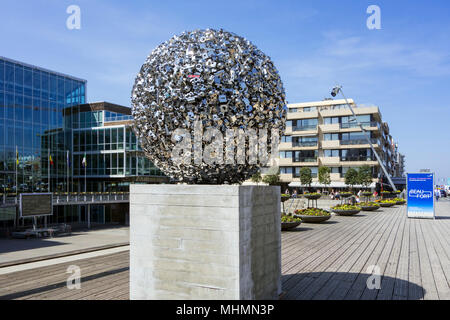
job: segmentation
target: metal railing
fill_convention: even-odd
[[[318,145],[318,142],[316,141],[312,142],[292,142],[292,146],[295,147],[314,147]]]
[[[344,140],[340,140],[340,145],[366,145],[368,144],[367,139],[363,138],[361,139]],[[372,144],[378,144],[379,146],[379,140],[374,138],[370,139],[370,140]]]
[[[340,123],[340,128],[342,129],[355,128],[359,128],[359,125],[355,122],[349,122],[345,123]],[[377,127],[379,130],[380,128],[379,123],[375,121],[371,121],[373,122],[361,122],[360,124],[364,127]]]
[[[113,116],[105,117],[104,122],[110,122],[119,121],[132,120],[133,118],[133,116],[131,115],[123,115],[119,116]]]
[[[120,203],[129,202],[129,192],[87,192],[85,193],[53,193],[53,205],[77,204],[100,203]],[[0,194],[0,205],[5,206],[13,206],[18,205],[18,198],[16,195],[6,194]]]
[[[305,126],[297,126],[292,128],[293,131],[304,131],[313,130],[317,130],[318,126],[316,125],[307,125]]]
[[[307,157],[303,157],[305,158],[293,158],[293,162],[297,163],[298,162],[317,162],[317,158]]]

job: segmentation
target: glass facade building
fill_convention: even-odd
[[[67,181],[67,169],[66,152],[69,148],[71,143],[69,133],[64,131],[63,116],[63,111],[66,107],[86,103],[86,80],[80,79],[9,59],[0,56],[0,191],[5,193],[18,191],[27,192],[39,192],[48,191],[50,182],[50,191],[65,190]]]
[[[108,192],[129,191],[129,183],[159,183],[170,181],[145,156],[131,128],[131,108],[105,102],[87,103],[86,92],[87,81],[6,58],[0,57],[0,196],[13,196],[17,192]],[[108,223],[125,223],[128,204],[91,205],[90,223]],[[57,223],[86,224],[88,217],[86,205],[66,205],[54,207],[54,215],[47,217],[47,223]],[[0,208],[0,229],[12,227],[16,216],[15,208]],[[30,223],[30,219],[21,219],[21,225]]]
[[[105,102],[84,104],[66,108],[63,113],[64,123],[64,131],[70,133],[72,142],[69,162],[74,163],[69,168],[72,181],[69,185],[69,191],[83,192],[128,191],[130,182],[137,182],[156,183],[168,181],[161,171],[157,168],[146,158],[134,133],[131,128],[131,108]],[[87,165],[83,165],[85,157]]]

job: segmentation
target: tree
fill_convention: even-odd
[[[302,185],[306,185],[310,187],[310,186],[312,182],[312,176],[311,169],[307,167],[303,167],[300,171],[300,180]]]
[[[345,176],[345,184],[350,186],[351,189],[353,189],[353,186],[357,184],[358,184],[358,171],[353,168],[349,168],[346,173]]]
[[[324,166],[320,166],[318,170],[318,177],[319,183],[324,185],[326,186],[330,184],[331,183],[330,172],[331,174],[331,169],[328,167]]]
[[[256,183],[257,183],[257,184],[262,181],[262,179],[261,172],[260,171],[256,172],[253,176],[252,174],[251,181]]]
[[[367,189],[372,182],[372,168],[368,165],[364,165],[358,168],[358,184],[362,185],[363,187]]]
[[[280,177],[279,173],[275,174],[271,174],[265,175],[262,179],[263,182],[268,184],[271,185],[279,185],[280,183]]]

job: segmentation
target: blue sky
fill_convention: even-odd
[[[289,103],[319,100],[329,96],[330,88],[337,83],[342,84],[345,93],[359,104],[374,104],[380,107],[384,120],[389,123],[392,134],[406,157],[407,171],[417,171],[422,168],[431,168],[439,178],[450,177],[450,111],[448,94],[450,83],[450,22],[450,2],[445,0],[415,1],[346,0],[284,1],[100,1],[60,0],[2,1],[0,15],[1,42],[0,55],[79,77],[88,80],[88,101],[104,100],[129,106],[131,88],[139,68],[152,49],[175,34],[188,30],[208,28],[222,28],[246,37],[272,58],[283,80]],[[81,30],[66,29],[67,8],[71,3],[81,7]],[[381,30],[368,30],[366,26],[367,7],[373,4],[381,8]]]

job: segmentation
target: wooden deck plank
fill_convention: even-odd
[[[302,224],[301,229],[293,232],[282,232],[282,288],[285,292],[284,299],[450,299],[450,219],[439,219],[439,216],[449,216],[450,201],[438,203],[438,220],[407,219],[405,206],[383,209],[383,212],[364,213],[359,217],[349,217],[333,216],[329,224]],[[98,300],[109,299],[118,300],[129,299],[129,251],[114,254],[32,269],[0,276],[0,298],[15,295],[17,299],[93,299]],[[79,265],[82,271],[82,282],[80,290],[70,290],[64,285],[68,275],[65,270],[70,264]],[[378,265],[382,274],[380,290],[369,290],[366,285],[367,269],[371,265]]]

